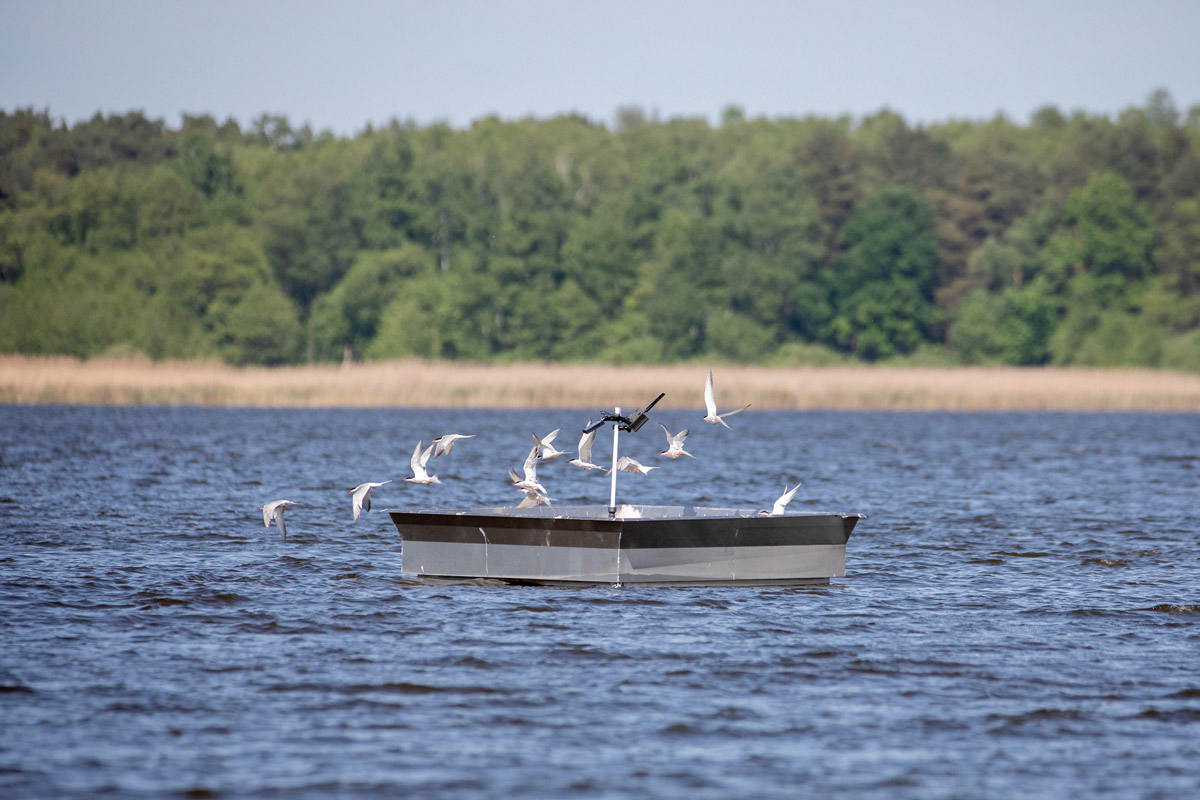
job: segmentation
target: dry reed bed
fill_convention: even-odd
[[[409,360],[361,365],[272,368],[235,368],[212,362],[156,362],[134,359],[80,361],[64,357],[0,356],[0,403],[136,404],[304,407],[597,407],[643,405],[662,390],[664,407],[701,407],[705,366],[621,366],[540,364],[486,365]],[[722,410],[749,402],[761,409],[1020,410],[1167,410],[1200,411],[1200,375],[1159,371],[1020,368],[894,368],[882,367],[774,368],[719,365],[714,368],[718,401]]]

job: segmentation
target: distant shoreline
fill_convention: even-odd
[[[345,366],[233,367],[214,362],[154,362],[147,359],[95,359],[83,361],[67,357],[0,356],[0,404],[187,405],[245,407],[318,407],[599,408],[642,405],[665,391],[662,408],[701,407],[704,378],[709,365],[687,364],[644,366],[521,363],[495,365],[407,360]],[[926,410],[977,411],[1000,410],[1200,411],[1200,374],[1137,369],[1022,368],[1007,367],[913,368],[860,366],[778,368],[713,364],[718,404],[723,409],[751,403],[758,409]]]

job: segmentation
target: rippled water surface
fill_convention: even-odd
[[[686,458],[645,475],[621,475],[622,501],[768,507],[787,482],[805,481],[790,509],[866,513],[847,549],[847,575],[826,588],[544,588],[422,584],[402,576],[400,539],[381,508],[511,504],[516,498],[503,473],[523,461],[532,433],[563,427],[560,446],[573,448],[586,411],[248,410],[9,407],[0,411],[0,797],[610,796],[704,797],[1177,797],[1195,795],[1200,777],[1200,417],[1187,415],[1025,414],[751,413],[731,418],[732,431],[701,424],[698,412],[662,411],[640,433],[622,437],[622,451],[650,464],[666,442],[656,422],[692,429]],[[448,432],[479,434],[432,463],[446,485],[423,487],[401,482],[415,441]],[[540,469],[558,502],[607,502],[607,479],[575,470],[563,458]],[[371,513],[352,524],[348,486],[386,479]],[[262,526],[261,504],[291,498],[288,541]],[[596,460],[608,459],[610,437],[600,435]]]

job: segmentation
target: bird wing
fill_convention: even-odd
[[[578,447],[578,452],[579,460],[583,462],[591,462],[591,453],[593,446],[596,430],[594,429],[582,435]]]
[[[370,491],[374,488],[379,487],[392,481],[390,479],[379,483],[369,482],[361,484],[354,489],[352,495],[352,503],[354,514],[354,520],[357,521],[362,510],[369,511],[371,507],[370,496]]]
[[[523,465],[524,479],[529,482],[533,483],[537,483],[536,466],[538,450],[538,446],[536,442],[527,457]]]
[[[284,519],[284,510],[287,504],[281,504],[275,512],[275,519],[282,539],[285,540],[287,534]]]
[[[431,442],[431,445],[424,450],[421,455],[419,461],[420,465],[424,470],[435,447],[434,443]],[[417,447],[420,448],[420,442]]]
[[[262,506],[264,523],[264,527],[269,528],[274,516],[274,510],[276,505],[275,501]]]
[[[542,439],[541,438],[541,443],[545,446],[549,446],[555,439],[560,432],[561,428],[554,430]]]
[[[751,404],[748,403],[742,407],[734,410],[728,411],[720,415],[721,417],[725,417],[733,415],[740,413],[748,408]]]
[[[434,453],[434,458],[444,453],[448,454],[452,452],[455,444],[458,440],[470,438],[474,438],[474,435],[447,434],[433,441],[437,442],[437,447]]]
[[[423,441],[419,441],[414,450],[410,460],[410,466],[415,475],[419,475],[423,470],[423,465],[421,459],[421,452]]]
[[[785,507],[794,497],[800,487],[801,483],[799,483],[793,488],[788,491],[785,483],[784,492],[775,502],[771,512],[772,515],[779,515],[783,513]]]
[[[712,371],[708,371],[704,394],[704,399],[708,416],[716,416],[716,411],[715,396]]]

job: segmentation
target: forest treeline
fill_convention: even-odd
[[[750,118],[730,106],[718,124],[691,118],[657,119],[634,107],[620,109],[611,127],[577,116],[509,121],[486,117],[466,129],[398,122],[341,138],[265,114],[248,126],[185,115],[177,129],[133,111],[66,125],[42,110],[0,111],[0,352],[90,356],[139,353],[155,358],[219,358],[238,365],[412,356],[472,360],[553,360],[658,363],[704,358],[772,364],[822,364],[857,360],[908,363],[1131,365],[1200,370],[1200,105],[1181,113],[1161,90],[1114,117],[1042,108],[1024,126],[1003,118],[914,126],[887,110],[862,118]]]

